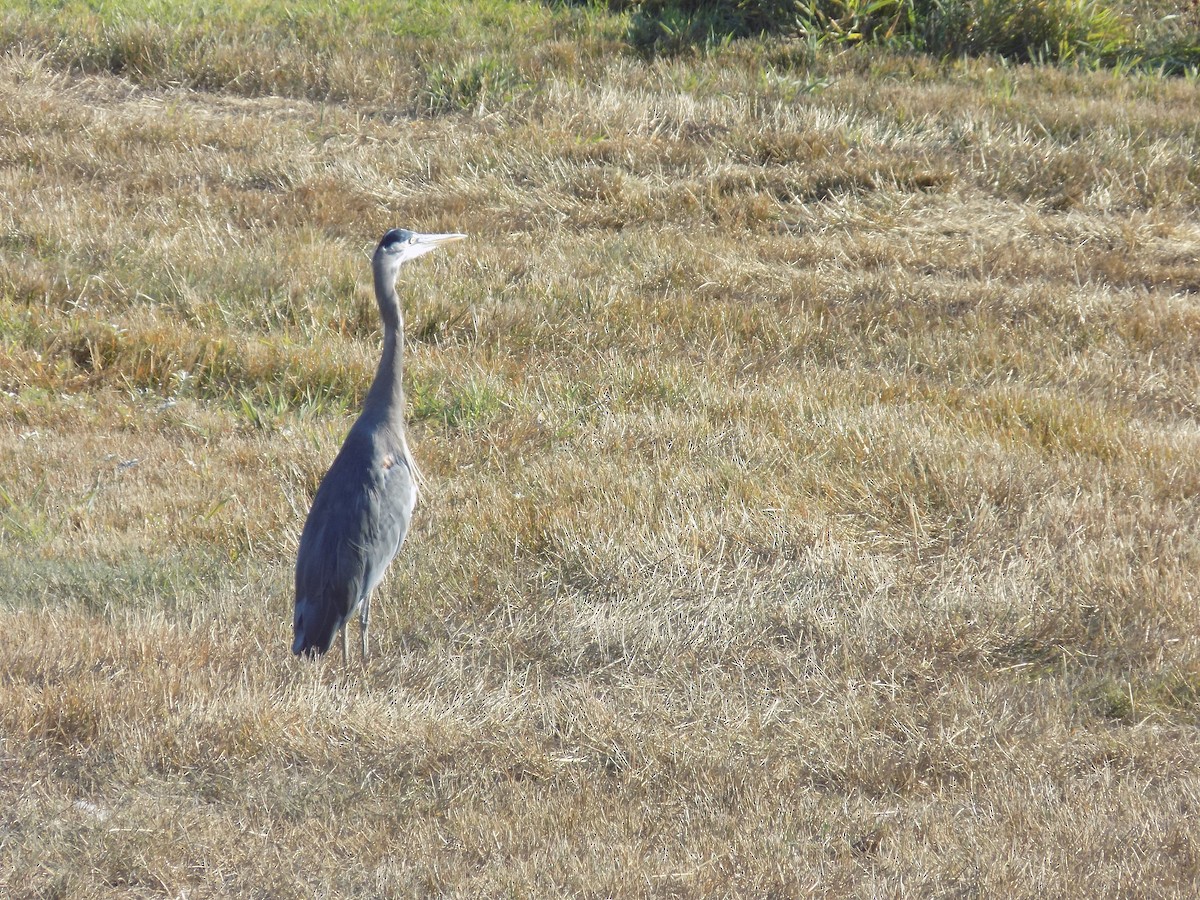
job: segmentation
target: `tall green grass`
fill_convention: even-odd
[[[775,34],[820,43],[848,45],[879,44],[946,57],[991,55],[1022,62],[1039,61],[1061,63],[1079,60],[1092,64],[1115,64],[1185,72],[1200,61],[1200,21],[1194,12],[1138,22],[1122,8],[1093,0],[638,0],[628,34],[631,44],[645,55],[673,54],[738,38]]]

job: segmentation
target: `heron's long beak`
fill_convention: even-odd
[[[428,234],[414,233],[406,255],[411,259],[425,254],[444,245],[466,238],[465,234],[454,233],[444,234]]]

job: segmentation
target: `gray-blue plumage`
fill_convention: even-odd
[[[403,320],[395,283],[400,265],[437,247],[463,237],[458,234],[419,234],[396,228],[383,236],[372,258],[375,292],[384,331],[383,353],[361,413],[317,491],[300,539],[295,572],[294,654],[319,655],[326,653],[339,629],[342,633],[343,656],[348,659],[347,622],[357,612],[360,617],[362,658],[367,658],[370,597],[405,539],[418,493],[416,468],[405,437],[404,398],[402,382]]]

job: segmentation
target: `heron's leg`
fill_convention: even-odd
[[[343,657],[343,664],[344,668],[348,668],[349,663],[348,660],[348,629],[344,623],[341,630]]]
[[[362,661],[365,666],[368,655],[368,648],[369,644],[368,639],[369,623],[370,595],[368,594],[363,600],[360,616],[361,634],[361,645]]]

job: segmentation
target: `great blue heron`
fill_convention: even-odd
[[[348,622],[357,610],[360,614],[362,659],[367,659],[370,597],[405,538],[418,493],[416,468],[405,435],[404,397],[402,384],[403,316],[395,285],[400,265],[466,235],[458,234],[421,234],[395,228],[383,236],[372,257],[375,294],[384,331],[382,356],[361,412],[316,493],[300,539],[295,574],[294,653],[314,656],[326,653],[340,628],[344,661],[348,662]]]

